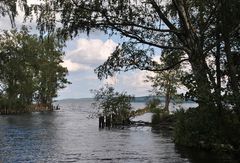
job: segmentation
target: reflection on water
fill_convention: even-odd
[[[193,159],[189,152],[176,148],[172,141],[169,133],[147,127],[134,127],[121,130],[114,129],[108,130],[98,130],[98,119],[89,119],[87,118],[91,111],[91,104],[87,101],[81,101],[77,102],[69,102],[60,103],[61,110],[53,112],[43,113],[35,113],[16,116],[0,116],[0,162],[84,162],[128,162],[132,163],[147,162],[162,162],[166,163],[197,162],[199,157],[203,162],[208,162],[208,156],[200,157],[198,155],[192,156],[196,159]]]

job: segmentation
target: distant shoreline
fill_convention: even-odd
[[[165,97],[163,96],[138,96],[140,97],[135,97],[133,101],[131,102],[140,103],[145,103],[149,100],[153,98],[159,98],[161,102],[164,102],[165,101]],[[57,102],[72,101],[77,101],[81,100],[86,101],[93,101],[94,99],[95,98],[90,98],[90,97],[88,98],[70,98],[55,100],[55,104]],[[179,102],[180,103],[195,103],[194,101],[188,100],[187,101]]]

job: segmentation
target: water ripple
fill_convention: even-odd
[[[187,157],[185,153],[175,147],[169,134],[154,130],[150,127],[137,127],[127,128],[123,130],[114,129],[108,130],[109,129],[98,130],[98,120],[96,119],[87,118],[92,111],[90,102],[78,101],[80,102],[68,103],[60,103],[61,111],[42,113],[37,113],[14,116],[0,116],[0,162],[8,163],[29,162],[49,162],[53,163],[58,162],[63,162],[98,163],[96,162],[110,163],[114,162],[118,163],[159,163],[157,162],[170,163],[195,162],[193,158]],[[206,156],[204,161],[207,162],[208,157]]]

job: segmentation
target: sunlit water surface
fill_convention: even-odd
[[[217,156],[211,155],[204,152],[191,151],[175,147],[170,134],[165,131],[158,130],[154,130],[150,127],[135,127],[120,129],[98,129],[98,119],[88,119],[89,115],[92,113],[91,102],[87,100],[81,100],[79,101],[65,101],[60,103],[61,110],[52,112],[5,116],[0,116],[0,162],[9,162],[13,163],[18,162],[78,162],[82,163],[89,162],[100,162],[147,163],[156,162],[170,163],[193,162],[227,162],[230,160],[219,160]],[[139,103],[134,106],[139,107],[144,105]]]

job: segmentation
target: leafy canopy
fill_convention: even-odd
[[[189,90],[188,94],[191,98],[195,98],[200,105],[204,107],[217,107],[221,108],[222,103],[232,105],[236,108],[240,108],[240,101],[239,103],[240,92],[238,76],[239,76],[239,67],[234,62],[239,56],[239,34],[240,14],[238,11],[240,7],[240,1],[236,0],[224,0],[220,1],[216,0],[174,0],[170,1],[158,0],[64,0],[46,0],[42,4],[30,6],[29,11],[30,15],[37,14],[38,29],[42,32],[52,33],[57,31],[59,35],[62,39],[67,39],[75,36],[81,32],[85,32],[89,33],[95,30],[101,30],[111,35],[118,34],[126,38],[124,43],[120,44],[114,52],[103,65],[99,66],[95,71],[100,79],[110,76],[117,72],[135,69],[154,71],[160,71],[172,69],[183,63],[189,63],[190,73],[185,77],[183,82]],[[169,50],[172,54],[172,62],[165,67],[160,67],[158,63],[154,61],[154,55],[161,54],[162,50]]]
[[[41,39],[36,35],[31,35],[26,27],[23,27],[20,31],[14,30],[8,31],[4,31],[0,36],[0,56],[1,60],[0,65],[0,89],[1,107],[6,107],[12,109],[12,107],[26,108],[24,107],[33,103],[39,103],[44,104],[51,105],[54,97],[57,97],[57,91],[65,87],[69,83],[66,78],[67,73],[67,69],[61,66],[62,60],[64,53],[62,52],[63,44],[58,42],[54,35],[50,35]],[[15,106],[11,103],[19,103]]]

